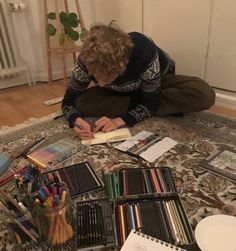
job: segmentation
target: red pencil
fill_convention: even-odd
[[[0,179],[0,186],[4,185],[5,184],[11,180],[13,179],[15,174],[19,174],[23,172],[25,170],[26,166],[23,167],[11,174],[7,176],[4,176],[4,177]]]

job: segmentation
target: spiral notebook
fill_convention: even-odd
[[[181,248],[165,242],[147,235],[141,233],[136,231],[132,230],[129,235],[125,242],[120,251],[158,251],[171,251],[175,250],[180,251],[188,251],[186,250]]]

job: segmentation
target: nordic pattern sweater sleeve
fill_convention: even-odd
[[[88,75],[87,69],[82,65],[78,58],[76,66],[72,73],[68,86],[65,92],[64,97],[62,101],[62,111],[64,115],[67,119],[71,128],[74,127],[74,123],[77,117],[82,117],[82,114],[75,108],[74,104],[77,97],[86,90],[88,86],[91,81],[92,77]]]

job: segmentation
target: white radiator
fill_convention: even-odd
[[[27,79],[30,86],[31,84],[31,73],[27,63],[22,60],[19,53],[19,48],[15,34],[14,29],[14,20],[10,8],[10,6],[7,0],[0,0],[0,79],[5,79],[14,77],[23,72],[27,75]]]

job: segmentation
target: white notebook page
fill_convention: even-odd
[[[151,237],[134,231],[135,230],[132,230],[129,235],[122,247],[120,251],[171,251],[175,250],[182,251],[187,251],[184,249],[182,249],[178,247]]]

